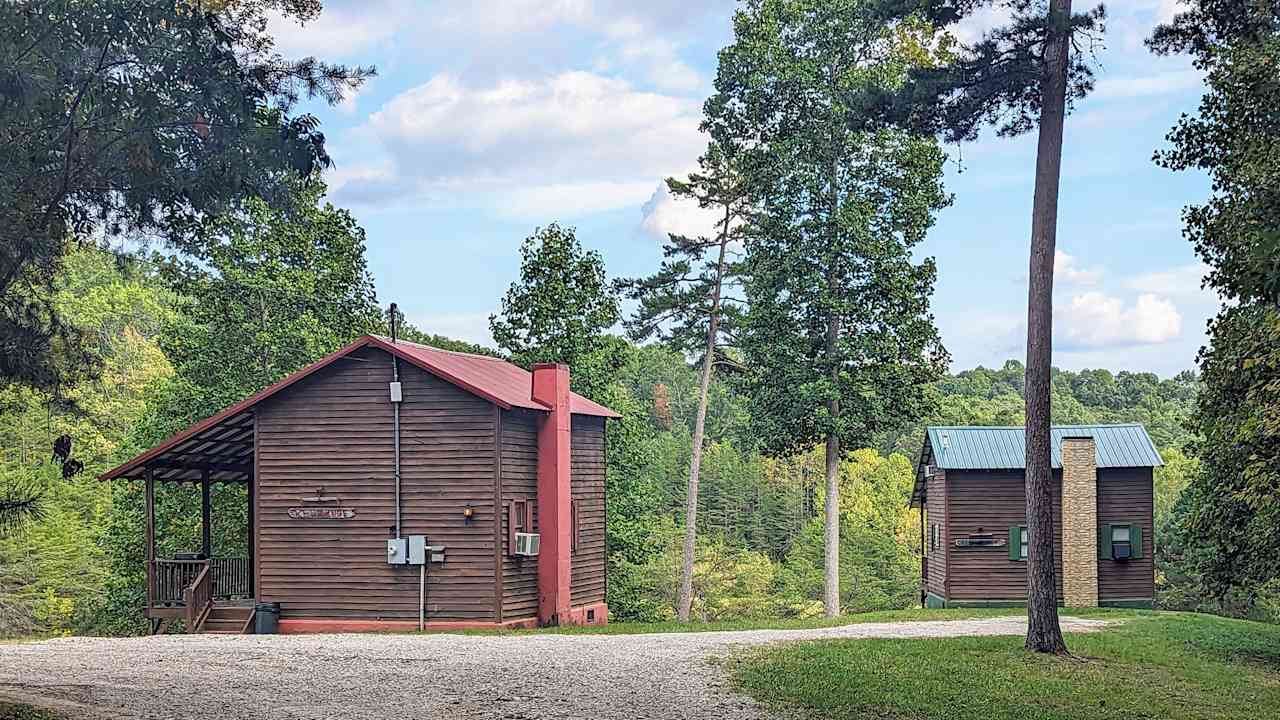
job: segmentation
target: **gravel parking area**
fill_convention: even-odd
[[[825,629],[634,635],[560,635],[470,636],[456,635],[164,636],[125,639],[73,638],[0,646],[0,698],[45,705],[77,718],[184,718],[234,720],[457,718],[616,718],[764,718],[764,712],[750,700],[730,691],[717,661],[737,647],[775,642],[836,638],[902,638],[1024,634],[1025,619],[1012,617],[962,621],[859,624]],[[1102,628],[1106,621],[1063,618],[1064,631],[1085,632]]]

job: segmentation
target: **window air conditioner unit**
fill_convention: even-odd
[[[537,556],[539,553],[540,539],[540,535],[536,533],[515,533],[515,555],[522,556]]]

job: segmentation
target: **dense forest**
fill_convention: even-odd
[[[94,476],[182,426],[337,347],[355,333],[379,330],[383,321],[363,269],[363,245],[348,227],[269,271],[253,271],[237,252],[203,269],[175,268],[164,258],[127,257],[94,249],[74,251],[60,275],[56,301],[67,318],[93,338],[93,351],[104,365],[101,377],[77,384],[58,402],[45,393],[9,387],[0,408],[1,484],[39,489],[42,515],[0,542],[0,631],[7,635],[76,632],[120,633],[141,631],[142,566],[140,489],[127,482],[103,483]],[[731,374],[711,383],[701,475],[693,616],[702,619],[821,614],[823,577],[823,460],[821,448],[789,458],[767,458],[751,436],[749,412]],[[659,343],[639,345],[605,334],[609,362],[596,394],[627,414],[611,429],[609,603],[617,617],[650,620],[673,618],[680,570],[680,537],[699,374],[684,355]],[[924,424],[1019,424],[1022,412],[1020,363],[1011,360],[999,369],[978,368],[949,375],[930,388],[938,409],[924,421],[850,453],[840,468],[842,606],[851,611],[914,606],[918,601],[919,517],[907,507]],[[1157,474],[1158,516],[1166,516],[1190,472],[1181,448],[1191,439],[1184,427],[1198,388],[1193,373],[1162,380],[1151,374],[1091,370],[1053,375],[1056,422],[1144,422],[1168,463]],[[187,550],[199,541],[198,489],[162,487],[161,552]],[[304,284],[274,287],[272,281],[334,270],[335,257],[347,264],[357,312],[339,314],[359,321],[337,331],[322,331],[321,312],[333,312],[335,279],[307,297]],[[243,488],[215,486],[215,546],[231,550],[245,541]],[[289,323],[229,312],[226,304],[262,292]],[[84,469],[67,478],[51,450],[63,435],[73,438],[71,455]],[[460,350],[500,353],[420,332],[410,322],[406,334],[418,341]],[[233,336],[245,350],[244,358],[226,357]],[[1187,604],[1187,588],[1178,586],[1176,602]]]

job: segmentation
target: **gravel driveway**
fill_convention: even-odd
[[[827,629],[631,635],[557,635],[469,636],[457,635],[163,636],[125,639],[73,638],[0,646],[0,697],[58,707],[74,718],[125,718],[270,719],[531,718],[757,718],[765,715],[752,701],[730,691],[714,660],[739,646],[798,640],[887,637],[898,638],[1024,634],[1025,619],[1014,617],[963,621],[859,624]],[[1063,618],[1064,631],[1098,630],[1105,621]]]

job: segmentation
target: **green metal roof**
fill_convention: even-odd
[[[1025,465],[1024,427],[930,426],[927,430],[927,442],[932,450],[933,465],[943,469],[966,470],[993,469],[1023,469]],[[1052,468],[1061,468],[1061,445],[1064,437],[1091,437],[1095,440],[1097,468],[1152,467],[1163,465],[1160,456],[1142,424],[1134,424],[1052,426],[1051,431]]]

